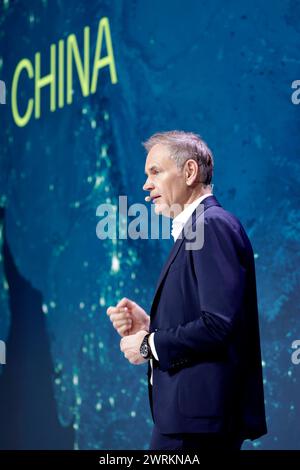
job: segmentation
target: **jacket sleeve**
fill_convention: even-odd
[[[193,250],[190,259],[193,264],[194,278],[200,305],[199,314],[195,313],[195,320],[177,326],[172,328],[156,330],[154,336],[155,346],[159,360],[159,368],[164,371],[178,367],[186,366],[191,362],[206,360],[212,360],[226,350],[229,341],[237,320],[241,313],[245,287],[246,269],[242,261],[245,257],[243,243],[238,225],[232,226],[230,221],[220,218],[212,218],[204,221],[204,243],[202,248],[198,250]]]

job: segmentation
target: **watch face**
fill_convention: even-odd
[[[145,358],[147,357],[149,351],[148,346],[146,342],[143,342],[141,346],[140,351],[141,355]]]
[[[141,352],[140,350],[142,356],[145,357],[147,357],[148,353],[148,348],[147,344],[143,343],[145,344],[142,344],[141,348]]]

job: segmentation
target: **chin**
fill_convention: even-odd
[[[155,204],[155,213],[158,215],[162,215],[166,217],[171,217],[170,212],[170,207],[165,203],[159,203]]]
[[[155,205],[154,210],[155,214],[160,215],[158,214],[162,214],[162,211],[160,207],[158,206],[160,205]]]

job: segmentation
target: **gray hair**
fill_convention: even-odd
[[[162,144],[168,146],[170,152],[170,156],[175,162],[179,169],[183,169],[185,162],[190,159],[195,160],[198,165],[200,182],[204,185],[210,185],[212,179],[214,162],[213,161],[213,155],[207,144],[203,141],[199,135],[194,133],[175,130],[171,131],[161,132],[154,134],[142,144],[148,153],[155,144]]]

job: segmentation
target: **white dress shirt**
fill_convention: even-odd
[[[212,193],[208,193],[199,197],[185,207],[185,209],[176,216],[172,221],[172,228],[171,233],[175,243],[177,240],[184,226],[197,206],[207,197],[212,195]],[[155,333],[151,333],[149,337],[149,342],[151,350],[156,360],[159,361],[159,359],[155,348],[154,337]],[[151,376],[150,380],[151,386],[153,383],[153,359],[150,359],[151,369]]]

